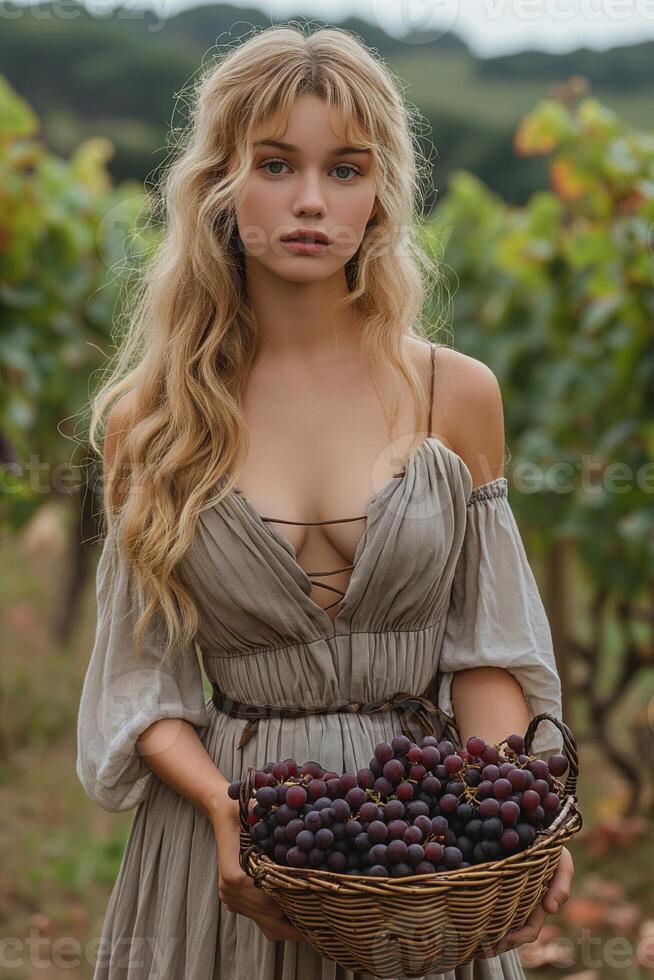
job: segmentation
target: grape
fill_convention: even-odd
[[[414,866],[420,863],[424,858],[424,850],[420,843],[410,843],[407,848],[407,859],[408,863]]]
[[[506,740],[507,745],[511,750],[517,754],[523,753],[524,749],[524,741],[523,737],[517,734],[511,734]]]
[[[397,783],[404,777],[404,765],[400,759],[392,759],[383,766],[383,775],[390,783]]]
[[[359,808],[359,819],[364,822],[368,822],[376,820],[378,817],[378,808],[377,804],[371,801],[367,801]]]
[[[374,783],[375,775],[369,768],[363,768],[358,771],[357,776],[357,782],[359,787],[363,789],[371,789]]]
[[[308,856],[306,852],[301,850],[297,847],[294,846],[289,848],[286,855],[286,859],[289,865],[297,867],[303,867],[307,862]]]
[[[394,758],[394,750],[391,744],[387,742],[382,742],[375,747],[374,754],[375,757],[382,765]]]
[[[227,791],[230,798],[234,800],[238,800],[240,796],[240,791],[242,783],[242,780],[237,780],[230,783]]]
[[[558,777],[562,776],[568,768],[568,759],[563,755],[554,755],[549,757],[548,762],[548,768],[550,773],[555,776]]]
[[[303,851],[309,851],[314,847],[315,835],[310,831],[305,829],[298,834],[295,840],[296,847]]]
[[[391,744],[392,751],[395,753],[405,755],[411,750],[411,742],[405,735],[398,735],[392,739]]]
[[[420,745],[401,734],[374,747],[369,767],[339,774],[312,761],[300,765],[294,758],[270,762],[253,773],[253,798],[246,817],[251,836],[261,850],[282,865],[328,870],[334,873],[398,877],[454,870],[492,861],[532,846],[537,834],[552,823],[562,806],[554,779],[569,768],[564,756],[552,756],[547,763],[524,753],[524,740],[516,734],[495,746],[474,735],[457,750],[451,741],[426,735]],[[227,786],[229,797],[240,801],[244,781],[235,780]]]
[[[357,777],[350,773],[345,773],[339,777],[338,781],[339,793],[343,795],[350,789],[357,786]]]
[[[473,736],[466,741],[466,748],[472,757],[477,757],[481,756],[486,744],[483,739]]]
[[[394,863],[405,860],[408,852],[408,848],[405,842],[398,838],[391,841],[387,846],[388,860]]]
[[[375,819],[368,825],[367,832],[370,838],[373,843],[383,843],[389,835],[389,827],[381,820]]]
[[[451,847],[446,847],[444,853],[443,862],[448,869],[455,869],[459,867],[464,857],[458,847],[453,846]]]
[[[315,837],[315,843],[317,847],[324,851],[333,845],[335,838],[330,828],[324,827],[316,832]]]
[[[286,802],[292,807],[299,810],[305,803],[307,799],[307,794],[304,788],[298,784],[289,788],[286,794]],[[262,793],[266,792],[266,786],[257,792]]]

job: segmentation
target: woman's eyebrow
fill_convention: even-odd
[[[264,146],[268,146],[280,149],[289,152],[300,153],[301,149],[296,145],[273,139],[262,139],[254,143],[254,147]],[[346,145],[335,147],[328,151],[328,155],[335,156],[353,154],[369,154],[371,151],[367,148]]]

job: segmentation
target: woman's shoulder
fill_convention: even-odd
[[[435,344],[435,372],[432,410],[433,434],[444,441],[466,464],[472,475],[474,487],[488,482],[504,474],[504,418],[502,397],[498,379],[490,367],[478,359],[449,347]],[[418,338],[407,338],[407,349],[421,375],[430,370],[432,343]]]

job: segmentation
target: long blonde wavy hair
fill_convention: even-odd
[[[193,538],[198,513],[231,493],[247,454],[248,438],[242,407],[247,376],[258,349],[257,323],[247,295],[234,206],[252,165],[253,130],[268,121],[284,128],[297,95],[315,93],[338,111],[344,126],[343,139],[372,149],[378,209],[355,256],[344,267],[348,288],[342,307],[353,307],[362,323],[361,349],[371,365],[382,363],[396,369],[407,381],[419,419],[428,408],[428,395],[401,341],[404,336],[426,337],[423,309],[437,267],[418,242],[418,226],[422,216],[421,177],[430,171],[412,124],[412,112],[390,70],[353,34],[331,26],[308,31],[289,24],[256,32],[199,75],[192,92],[190,122],[174,158],[155,185],[163,212],[164,235],[131,295],[127,328],[91,405],[90,444],[102,456],[98,438],[106,414],[120,397],[131,391],[133,402],[129,425],[117,441],[111,471],[105,478],[103,514],[111,540],[128,560],[138,609],[133,646],[140,653],[146,630],[155,616],[165,625],[165,655],[190,649],[199,625],[198,611],[177,569]],[[397,418],[397,405],[386,416],[390,427]]]

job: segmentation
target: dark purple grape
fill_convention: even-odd
[[[400,800],[388,800],[383,806],[384,816],[387,822],[389,822],[395,819],[401,819],[405,814],[405,804]]]
[[[424,802],[420,800],[412,800],[406,806],[406,817],[412,820],[421,815],[427,816],[429,813],[429,806]]]
[[[427,745],[423,745],[422,750],[422,762],[428,770],[433,771],[435,766],[439,764],[441,760],[440,754],[435,746]]]
[[[466,743],[466,748],[471,756],[480,756],[484,749],[486,744],[484,740],[476,736],[471,736]]]
[[[497,748],[493,745],[487,743],[480,757],[485,763],[496,764],[500,762],[500,754]]]
[[[289,849],[290,845],[282,843],[276,843],[273,852],[273,857],[276,862],[280,864],[285,864],[287,859],[287,853]]]
[[[290,839],[287,835],[287,828],[282,825],[276,826],[273,831],[273,840],[276,844],[280,843],[289,844]]]
[[[444,764],[446,772],[450,775],[460,771],[463,767],[463,760],[459,755],[456,754],[450,755],[445,759]]]
[[[382,797],[390,795],[393,791],[393,784],[384,776],[380,776],[375,781],[373,789],[375,793]]]
[[[292,819],[296,819],[298,816],[297,810],[285,804],[282,804],[275,813],[280,824],[288,824]]]
[[[390,841],[391,842],[387,845],[388,861],[395,863],[406,860],[408,849],[407,845],[403,840],[398,838]]]
[[[344,854],[337,851],[331,851],[327,857],[327,863],[329,870],[337,873],[344,871],[347,865],[347,859]]]
[[[311,801],[316,801],[321,798],[326,797],[327,793],[327,787],[324,780],[316,778],[310,782],[307,790],[308,796]]]
[[[418,782],[422,781],[426,777],[427,773],[427,769],[421,764],[415,764],[410,767],[409,774],[409,778]]]
[[[516,824],[515,830],[519,837],[521,848],[529,847],[534,842],[536,835],[536,829],[531,825],[523,822]]]
[[[466,835],[475,841],[479,840],[481,836],[482,820],[474,817],[466,826]]]
[[[285,825],[281,824],[275,829],[284,832],[288,842],[295,842],[298,834],[307,827],[304,820],[300,818],[295,818]],[[318,820],[320,820],[319,814],[318,816]],[[307,828],[311,830],[313,828]]]
[[[364,790],[359,787],[354,787],[346,793],[345,798],[352,809],[352,812],[357,812],[366,800],[366,794]]]
[[[512,826],[516,824],[520,815],[520,806],[512,800],[506,800],[499,806],[499,816],[502,822],[506,826]]]
[[[446,818],[442,816],[436,816],[432,818],[432,833],[437,836],[444,835],[448,827],[448,823]]]
[[[549,771],[553,776],[559,777],[563,775],[568,768],[568,759],[563,755],[558,754],[550,756],[547,763]]]
[[[391,744],[387,742],[381,742],[375,748],[374,753],[374,757],[383,765],[394,758],[394,750]]]
[[[314,847],[315,841],[315,835],[310,831],[305,829],[299,832],[295,840],[296,847],[303,851],[309,851]]]
[[[367,801],[360,807],[358,815],[359,820],[365,823],[372,821],[377,820],[379,816],[379,809],[377,804],[373,801]]]
[[[314,761],[307,761],[300,769],[300,775],[310,775],[312,778],[321,777],[325,771],[319,763]]]
[[[410,740],[405,735],[396,735],[391,741],[391,747],[393,752],[402,755],[406,755],[410,749],[412,744]]]
[[[229,797],[234,800],[239,800],[240,796],[240,792],[242,784],[242,780],[236,780],[229,784],[227,792]],[[256,787],[256,781],[255,784]]]
[[[482,780],[477,787],[476,794],[478,799],[482,800],[482,799],[491,797],[493,793],[493,783],[487,780]]]
[[[491,817],[484,820],[482,824],[482,837],[487,840],[498,839],[504,828],[502,822],[496,817]]]
[[[446,847],[443,858],[443,862],[448,869],[452,870],[458,868],[463,860],[463,856],[458,847],[451,846],[453,847]]]
[[[381,877],[389,877],[389,872],[387,868],[378,864],[368,869],[368,873],[372,876]]]
[[[444,849],[442,845],[436,841],[430,841],[424,846],[425,859],[434,865],[438,864],[442,860],[444,853]]]
[[[500,777],[493,783],[493,793],[496,798],[502,800],[506,799],[510,795],[512,788],[511,784],[508,779]]]
[[[396,878],[412,875],[412,868],[407,862],[400,862],[399,863],[393,864],[390,870],[390,876]]]
[[[323,850],[315,846],[308,854],[308,862],[311,867],[318,868],[323,862],[325,855]]]
[[[524,752],[524,738],[518,734],[511,734],[505,741],[510,749],[517,754]]]
[[[375,819],[368,825],[367,832],[372,842],[376,844],[379,843],[383,843],[389,837],[389,827],[381,820]]]
[[[520,842],[519,836],[515,829],[507,828],[503,832],[499,840],[500,845],[503,850],[509,852],[515,851],[518,847]]]
[[[350,838],[354,838],[359,834],[363,832],[363,826],[360,821],[353,819],[346,821],[346,836]]]
[[[346,823],[343,821],[339,821],[335,820],[331,826],[332,833],[333,833],[336,840],[344,840],[346,836]]]
[[[507,778],[514,790],[521,791],[527,788],[529,779],[524,769],[515,768],[508,774]]]
[[[542,806],[546,814],[549,813],[556,813],[560,806],[560,801],[558,795],[553,792],[549,792],[542,801]]]
[[[326,780],[327,790],[327,794],[330,798],[332,800],[336,799],[339,795],[339,777],[333,777]]]
[[[433,864],[429,861],[423,860],[414,868],[414,874],[417,875],[427,874],[431,874],[435,872],[435,868]]]
[[[277,792],[275,788],[268,786],[264,786],[257,790],[255,796],[257,803],[266,808],[273,806],[277,801]]]
[[[495,782],[500,776],[500,771],[497,765],[493,764],[487,764],[481,771],[481,776],[484,781]]]
[[[349,803],[344,799],[338,798],[333,801],[332,806],[336,819],[340,821],[346,821],[351,815],[351,809]]]
[[[415,791],[414,784],[407,782],[400,782],[395,790],[395,794],[400,801],[406,802],[411,800],[414,796]]]
[[[413,826],[419,828],[424,837],[428,836],[432,834],[432,819],[427,815],[420,815],[413,821]]]
[[[550,787],[549,783],[545,780],[541,779],[536,779],[530,788],[539,794],[542,801],[546,795],[550,792]]]
[[[434,775],[427,775],[422,781],[421,786],[422,792],[431,797],[436,797],[441,789],[441,783]]]
[[[343,773],[339,778],[338,782],[339,788],[339,792],[344,796],[348,790],[356,786],[357,786],[357,777],[351,773]]]
[[[368,833],[364,832],[356,836],[358,837],[354,838],[355,847],[359,851],[369,851],[371,846],[372,842]]]
[[[440,799],[440,807],[443,813],[452,813],[458,808],[458,799],[455,795],[447,793]]]
[[[288,788],[286,795],[286,801],[288,805],[298,810],[303,807],[307,800],[307,793],[303,787],[299,785],[295,785]],[[264,787],[259,792],[263,793],[266,788]]]
[[[541,826],[545,818],[545,812],[542,806],[540,805],[531,810],[527,810],[525,816],[528,822],[537,826]]]
[[[408,845],[407,852],[407,859],[408,863],[414,866],[418,865],[424,858],[424,849],[420,843],[412,843]]]
[[[370,768],[361,768],[357,774],[357,782],[359,787],[363,789],[372,789],[377,774],[374,774]]]
[[[391,783],[397,783],[404,777],[404,763],[399,759],[393,758],[384,764],[383,769],[383,776]]]
[[[286,780],[289,775],[288,767],[282,762],[278,762],[273,765],[272,770],[271,769],[273,775],[277,780],[282,781]]]
[[[301,867],[307,864],[308,858],[307,852],[302,850],[295,846],[289,848],[286,855],[286,859],[289,865],[296,867]]]
[[[382,843],[377,843],[372,846],[369,853],[370,859],[375,866],[377,864],[385,866],[388,860],[388,849],[386,844]]]
[[[407,845],[415,843],[422,843],[425,836],[420,828],[414,825],[408,827],[403,836],[403,839]]]
[[[522,806],[527,810],[533,810],[540,806],[540,797],[538,793],[531,789],[529,789],[524,791],[522,798]]]
[[[268,829],[264,820],[260,820],[251,827],[251,836],[258,842],[263,841],[268,835]]]
[[[388,834],[389,838],[403,838],[404,835],[408,827],[408,823],[403,819],[392,820],[388,825]]]
[[[315,833],[315,845],[322,850],[325,851],[333,845],[335,838],[330,828],[324,827]]]

